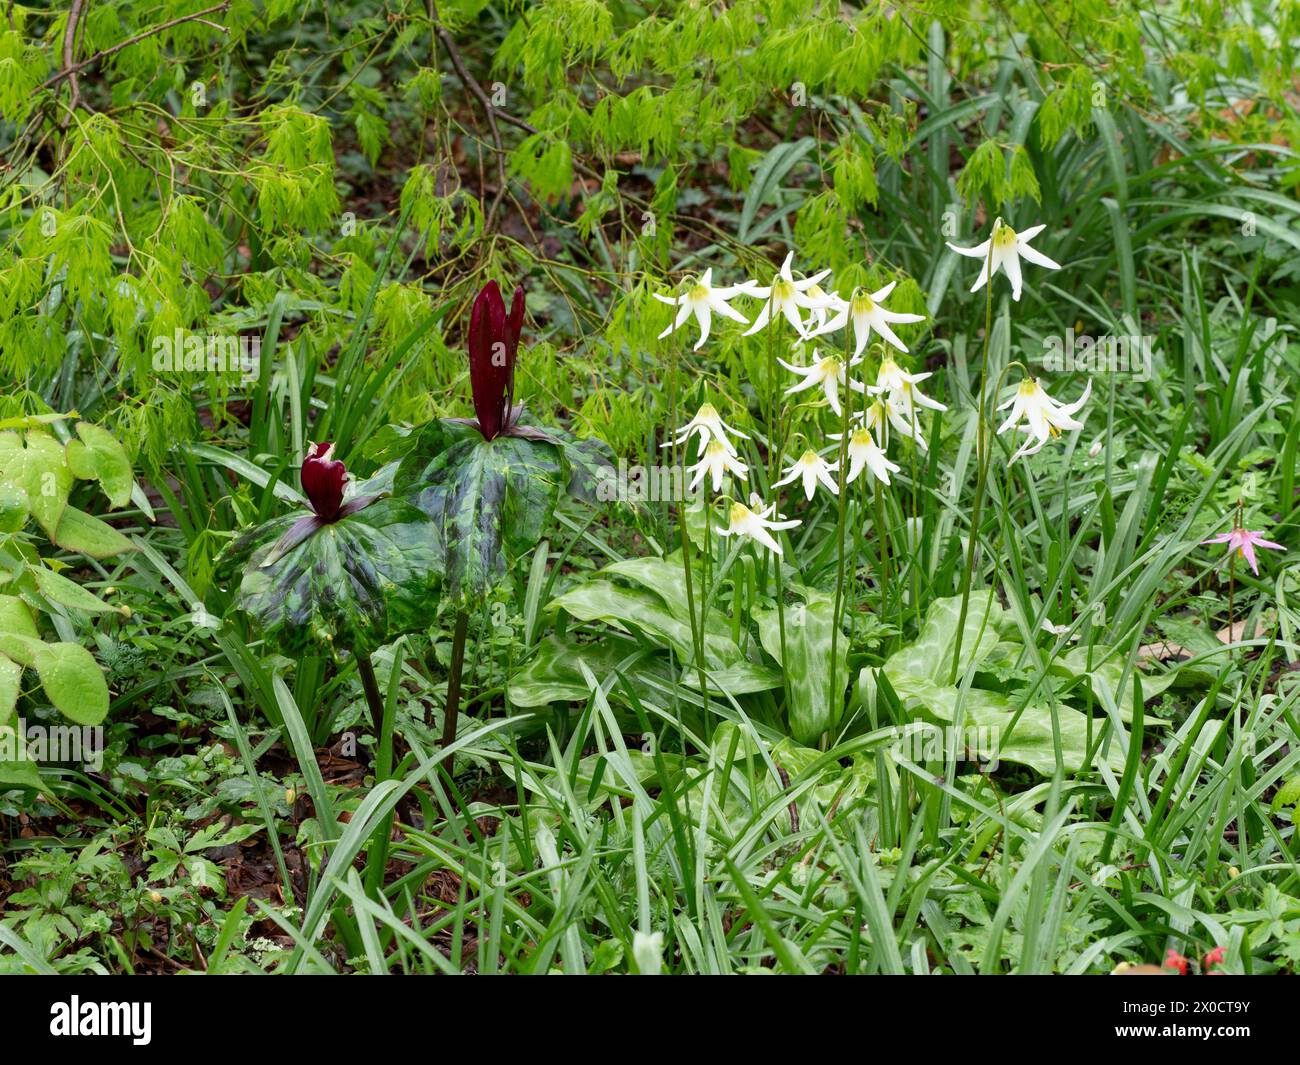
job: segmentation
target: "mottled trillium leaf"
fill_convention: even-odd
[[[532,549],[547,531],[562,491],[587,500],[594,499],[600,464],[609,464],[609,454],[599,442],[578,441],[565,432],[532,425],[524,411],[516,407],[505,430],[492,440],[484,440],[473,421],[456,419],[437,420],[423,427],[393,476],[394,491],[417,504],[436,524],[446,547],[447,593],[463,602],[480,601],[506,573],[510,562]]]
[[[236,541],[224,563],[247,560],[235,606],[255,624],[257,633],[289,655],[310,653],[323,642],[342,650],[367,653],[405,633],[424,630],[433,619],[443,553],[437,528],[419,509],[398,499],[382,499],[315,529],[313,533],[284,549],[284,535],[305,519],[302,511],[267,523]]]

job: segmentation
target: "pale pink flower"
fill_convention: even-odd
[[[1287,550],[1283,545],[1264,539],[1261,533],[1241,528],[1234,529],[1202,541],[1201,544],[1227,544],[1229,552],[1235,551],[1246,560],[1254,574],[1258,575],[1258,569],[1255,548],[1259,547],[1274,550]]]

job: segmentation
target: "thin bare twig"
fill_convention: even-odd
[[[484,112],[492,138],[498,165],[499,187],[486,216],[485,229],[490,229],[497,209],[507,190],[507,178],[505,164],[505,148],[496,120],[497,110],[481,85],[466,68],[454,39],[442,23],[435,0],[429,0],[429,12],[435,24],[435,32],[443,44],[461,81],[478,100]],[[512,118],[503,112],[502,116],[507,119]]]
[[[80,72],[123,49],[182,23],[193,21],[199,21],[224,33],[230,32],[226,27],[205,20],[204,16],[225,11],[229,6],[230,0],[223,1],[198,12],[181,16],[138,33],[79,62],[73,63],[69,55],[69,37],[65,36],[64,68],[43,82],[37,91],[41,91],[54,85],[66,78],[75,78]],[[80,8],[80,3],[74,0],[74,7]]]

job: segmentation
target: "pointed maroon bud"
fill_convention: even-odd
[[[475,411],[480,429],[485,439],[491,440],[507,427],[513,401],[514,373],[518,344],[524,318],[524,293],[521,285],[515,289],[509,316],[506,311],[499,287],[495,281],[489,281],[482,289],[474,302],[468,336],[471,384]]]
[[[301,468],[301,479],[303,488],[317,517],[323,522],[330,523],[338,519],[345,486],[348,477],[344,463],[333,459],[334,445],[330,443],[319,443],[311,446]]]

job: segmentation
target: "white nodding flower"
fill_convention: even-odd
[[[721,536],[741,535],[753,539],[779,556],[783,554],[780,545],[770,534],[769,530],[781,530],[795,528],[802,523],[798,520],[769,520],[767,515],[773,512],[774,506],[765,509],[761,508],[761,502],[751,497],[751,505],[754,509],[738,502],[734,502],[730,509],[728,527],[716,529]]]
[[[838,470],[838,463],[828,463],[812,449],[807,449],[788,469],[784,478],[774,483],[773,487],[782,487],[800,478],[807,499],[812,500],[819,482],[830,490],[832,494],[838,495],[838,483],[830,475]]]
[[[828,294],[817,283],[809,287],[804,295],[810,304],[808,316],[804,324],[805,336],[811,336],[823,328],[831,311],[839,304],[839,296],[833,292]],[[795,340],[796,345],[801,341]]]
[[[856,428],[850,433],[847,451],[849,467],[845,483],[852,483],[861,473],[865,466],[873,478],[888,486],[890,482],[890,473],[898,472],[900,467],[888,459],[883,449],[877,445],[869,428],[864,425]],[[830,438],[837,441],[842,438],[842,434],[830,434]]]
[[[818,357],[817,350],[813,348],[811,365],[805,366],[794,365],[778,358],[780,365],[787,370],[801,376],[802,380],[784,391],[787,396],[820,386],[833,412],[839,416],[842,412],[839,397],[839,387],[846,384],[847,370],[844,361],[836,356]],[[854,381],[851,386],[858,391],[862,391],[864,386]],[[849,365],[856,366],[862,361],[855,357]]]
[[[693,349],[698,350],[705,342],[710,334],[712,313],[746,324],[748,320],[728,305],[727,301],[738,295],[749,292],[752,287],[750,281],[737,286],[717,287],[712,286],[712,269],[707,269],[700,278],[690,281],[681,295],[669,296],[654,292],[654,299],[679,308],[674,320],[658,337],[663,339],[682,326],[693,314],[700,328],[700,335]]]
[[[778,315],[784,316],[800,336],[806,336],[806,328],[800,317],[800,310],[816,311],[831,306],[832,297],[824,292],[817,296],[811,290],[817,289],[818,283],[830,274],[830,270],[824,270],[810,277],[797,280],[793,277],[791,266],[794,252],[790,252],[769,286],[763,287],[750,283],[747,291],[749,295],[763,299],[763,306],[753,323],[744,335],[748,336],[759,331]]]
[[[720,492],[725,474],[729,471],[742,481],[747,479],[748,466],[728,450],[726,446],[717,439],[713,439],[707,445],[699,462],[686,470],[694,475],[688,486],[692,491],[698,486],[707,474],[711,476],[713,492]]]
[[[963,248],[947,242],[948,247],[959,254],[983,260],[983,267],[970,291],[975,292],[982,288],[1000,268],[1004,269],[1012,287],[1013,300],[1019,301],[1022,293],[1021,260],[1053,270],[1061,270],[1061,265],[1029,246],[1029,242],[1045,228],[1041,223],[1018,233],[998,218],[994,223],[991,238],[974,248]]]
[[[1027,434],[1027,439],[1011,458],[1012,463],[1023,455],[1033,454],[1040,450],[1050,437],[1059,436],[1062,429],[1079,430],[1084,426],[1072,416],[1083,407],[1090,395],[1092,381],[1088,381],[1082,396],[1073,403],[1063,405],[1051,397],[1034,378],[1029,377],[1019,385],[1015,395],[996,409],[1000,410],[1011,407],[1008,417],[998,429],[998,435],[1017,426]]]
[[[915,385],[933,375],[929,372],[914,374],[903,370],[891,356],[886,355],[883,359],[877,375],[876,388],[885,390],[895,402],[909,413],[914,405],[936,410],[946,410],[947,406],[924,395]]]
[[[925,316],[891,311],[880,305],[892,292],[898,282],[892,282],[872,294],[856,289],[850,300],[835,299],[835,308],[838,313],[816,332],[810,331],[810,336],[833,332],[843,328],[851,322],[855,337],[855,356],[861,355],[874,329],[884,340],[903,352],[909,351],[890,327],[890,323],[913,323],[923,321]]]
[[[921,431],[920,421],[910,397],[914,392],[903,392],[885,393],[868,406],[862,419],[864,425],[883,446],[887,446],[890,427],[905,438],[911,439],[921,451],[927,451],[927,445]],[[871,386],[870,390],[877,393],[883,391],[877,386]]]
[[[710,440],[718,442],[734,457],[737,453],[735,446],[731,443],[728,434],[734,435],[742,439],[749,439],[746,435],[723,422],[715,408],[710,403],[704,403],[698,410],[694,417],[684,426],[675,431],[661,447],[667,447],[688,442],[692,434],[698,433],[700,437],[698,456],[703,456]]]

